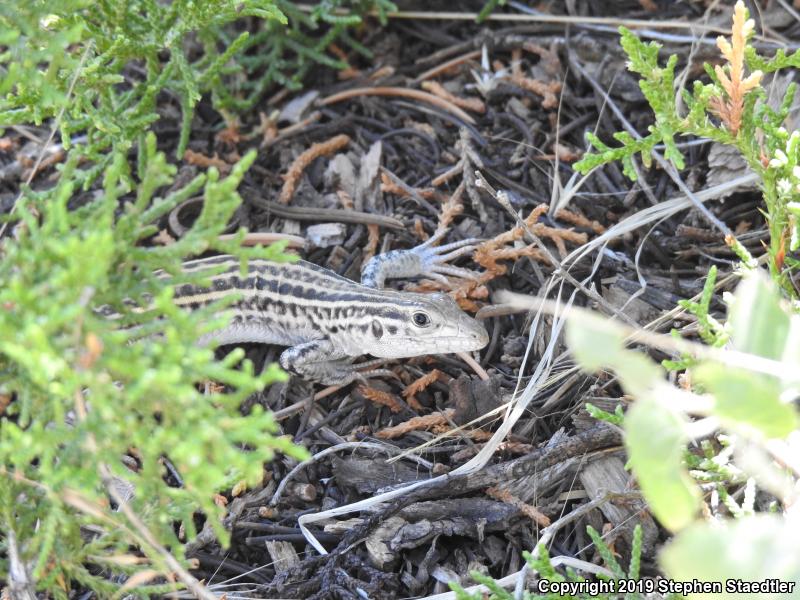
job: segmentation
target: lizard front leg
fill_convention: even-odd
[[[443,229],[438,231],[424,243],[412,249],[391,251],[374,257],[362,268],[361,283],[366,286],[379,289],[384,287],[385,280],[391,278],[407,278],[419,276],[425,276],[441,281],[446,281],[444,275],[451,275],[466,278],[474,279],[477,274],[468,270],[448,265],[447,262],[474,250],[474,244],[481,240],[475,239],[462,240],[441,246],[432,245],[443,237],[447,230]]]
[[[352,358],[343,352],[327,339],[319,339],[300,344],[288,348],[280,355],[280,364],[283,369],[308,380],[315,381],[328,385],[345,385],[356,379],[363,380],[365,375],[376,375],[385,374],[384,370],[375,370],[364,373],[360,373],[357,369],[372,366],[374,361],[355,365],[351,363]]]

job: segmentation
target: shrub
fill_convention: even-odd
[[[176,169],[159,150],[151,128],[163,103],[177,99],[182,115],[176,153],[181,156],[189,138],[194,106],[207,93],[224,115],[256,103],[274,82],[296,85],[313,63],[334,64],[325,51],[333,38],[358,48],[349,33],[361,17],[337,17],[338,2],[322,2],[307,15],[283,0],[134,1],[43,0],[0,4],[0,127],[48,123],[69,150],[55,186],[35,191],[25,187],[2,227],[0,285],[0,578],[18,589],[38,589],[64,599],[83,586],[106,598],[127,584],[145,596],[176,588],[174,573],[181,570],[182,542],[195,536],[197,524],[206,519],[224,544],[227,540],[215,494],[239,482],[257,485],[276,449],[299,458],[305,453],[280,436],[270,415],[257,406],[245,416],[238,409],[246,396],[286,376],[274,365],[258,375],[238,350],[215,362],[212,350],[196,345],[200,335],[226,322],[222,304],[194,315],[180,310],[172,303],[172,288],[153,274],[160,269],[173,276],[172,284],[203,281],[180,273],[182,260],[212,250],[247,257],[283,259],[281,246],[244,250],[237,241],[221,242],[218,238],[241,200],[235,190],[256,154],[248,152],[225,179],[214,169],[173,190]],[[176,243],[164,246],[150,244],[159,220],[183,200],[201,193],[204,209],[192,228]],[[122,313],[122,321],[108,321],[95,310],[106,304]],[[357,2],[359,10],[391,8],[390,2]],[[200,392],[209,379],[219,383],[224,391]],[[131,302],[148,310],[132,311]]]

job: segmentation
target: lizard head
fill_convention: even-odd
[[[398,296],[395,306],[381,318],[376,318],[372,323],[368,335],[371,339],[363,351],[381,358],[400,358],[431,354],[480,350],[488,344],[489,336],[483,324],[463,312],[454,300],[448,295],[439,293],[429,294],[404,294]]]

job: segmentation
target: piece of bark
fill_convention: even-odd
[[[379,568],[384,568],[400,557],[400,551],[418,547],[430,541],[437,536],[464,536],[483,541],[484,532],[506,530],[510,525],[511,519],[519,514],[519,510],[510,505],[485,498],[474,497],[430,502],[420,502],[407,507],[385,521],[368,536],[366,545],[372,564]]]
[[[357,210],[366,210],[370,212],[382,213],[386,209],[383,205],[380,182],[380,171],[382,155],[382,143],[379,141],[374,143],[362,158],[356,183],[355,206]]]
[[[357,185],[356,182],[356,169],[349,157],[345,154],[337,154],[329,163],[324,175],[324,181],[326,186],[340,190],[346,193],[351,199],[355,197]]]
[[[641,295],[633,298],[632,293],[637,293],[641,288],[631,293],[618,284],[618,282],[603,290],[602,296],[612,306],[622,311],[635,322],[644,325],[654,320],[660,316],[661,312],[645,301]]]
[[[276,571],[283,571],[300,564],[300,560],[292,543],[285,541],[265,541],[266,548],[272,560],[273,566]]]
[[[333,472],[337,485],[343,489],[355,490],[359,495],[372,495],[380,489],[408,482],[429,479],[430,475],[425,470],[407,463],[399,462],[388,463],[382,458],[364,458],[352,457],[340,458],[333,459]]]
[[[487,414],[502,404],[500,393],[500,377],[495,376],[486,381],[480,380],[474,380],[468,376],[463,375],[451,383],[450,400],[455,407],[455,413],[452,421],[458,425],[464,425],[483,415]]]
[[[278,123],[290,123],[295,124],[301,121],[310,107],[319,95],[319,91],[313,90],[294,98],[283,107],[278,118]]]
[[[581,463],[580,458],[574,457],[561,463],[542,470],[538,473],[500,484],[498,488],[502,491],[507,492],[527,503],[532,503],[540,507],[542,497],[548,494],[557,485],[566,480],[570,482]]]
[[[344,241],[347,233],[347,229],[345,225],[341,223],[322,223],[310,226],[306,230],[306,238],[315,248],[324,248],[341,245]]]
[[[630,551],[633,531],[637,523],[642,525],[642,556],[650,556],[658,536],[658,529],[643,500],[613,499],[601,505],[600,510],[613,527],[616,538],[623,540],[626,551]],[[579,479],[590,499],[601,498],[609,492],[623,493],[632,491],[633,487],[630,474],[625,470],[623,461],[615,456],[606,456],[586,464],[579,474]],[[606,540],[610,543],[614,540]]]

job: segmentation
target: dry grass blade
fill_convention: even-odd
[[[563,261],[563,265],[574,265],[590,253],[606,244],[612,240],[632,231],[673,215],[694,205],[693,201],[685,195],[680,195],[635,213],[619,222],[597,237],[571,252]],[[743,185],[755,183],[759,178],[753,172],[720,184],[692,194],[698,202],[703,202],[720,197],[728,191]]]

